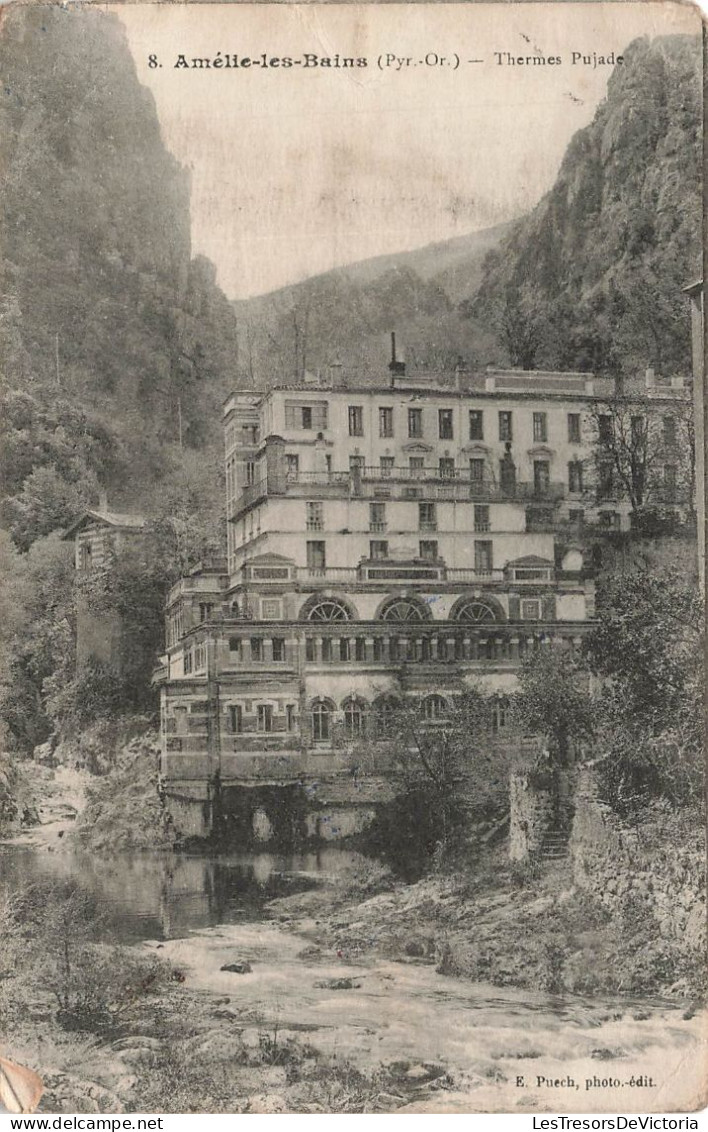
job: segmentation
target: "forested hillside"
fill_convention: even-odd
[[[165,588],[182,566],[223,542],[220,408],[224,394],[238,382],[236,320],[230,303],[216,285],[213,264],[191,256],[189,178],[164,147],[152,96],[140,85],[120,21],[96,8],[30,5],[5,9],[0,34],[0,160],[2,279],[0,310],[0,573],[3,583],[0,635],[0,737],[11,748],[28,754],[45,739],[78,734],[89,716],[105,720],[113,713],[153,708],[149,656],[162,648],[162,607]],[[152,555],[144,568],[128,562],[116,576],[112,602],[140,640],[150,635],[131,681],[112,670],[76,672],[73,548],[60,534],[87,504],[96,503],[99,486],[107,489],[112,510],[140,511],[151,518]]]
[[[471,317],[496,327],[499,360],[530,368],[573,368],[630,373],[651,365],[666,374],[690,371],[690,335],[687,304],[680,289],[701,274],[701,45],[697,37],[676,36],[633,42],[610,79],[607,98],[600,106],[592,123],[573,137],[554,186],[530,215],[517,222],[498,248],[488,254],[481,288],[464,306]]]
[[[213,450],[220,444],[218,413],[221,399],[237,378],[236,320],[208,261],[191,258],[188,176],[164,147],[152,96],[139,84],[122,26],[116,18],[97,9],[26,6],[5,11],[0,40],[0,68],[3,78],[0,118],[0,188],[2,192],[2,463],[3,519],[24,550],[35,538],[64,523],[94,494],[98,480],[109,489],[114,507],[148,508],[163,491],[160,483],[194,451]]]
[[[325,370],[336,358],[364,381],[380,379],[389,358],[389,333],[395,330],[411,371],[452,370],[461,355],[469,365],[485,365],[493,354],[494,338],[482,324],[459,310],[460,301],[477,291],[486,254],[499,243],[508,226],[502,225],[398,255],[382,256],[329,272],[268,294],[234,304],[239,319],[241,368],[247,381],[258,386],[269,383],[275,373],[301,378],[306,371]]]

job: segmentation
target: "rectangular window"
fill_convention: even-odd
[[[295,729],[296,707],[292,704],[288,704],[286,707],[286,730],[292,733]]]
[[[499,429],[499,440],[504,442],[508,441],[512,441],[513,437],[512,426],[512,411],[499,411],[498,415]]]
[[[255,481],[255,461],[247,461],[245,465],[245,482],[247,486],[253,485]]]
[[[408,433],[409,437],[419,438],[423,436],[423,428],[422,409],[418,408],[408,408]]]
[[[521,600],[521,616],[522,620],[541,620],[541,604],[539,600]]]
[[[534,460],[534,490],[537,495],[543,495],[547,494],[550,483],[550,465],[548,461],[542,460]]]
[[[315,638],[308,637],[306,640],[305,649],[306,661],[312,662],[316,660],[316,642]]]
[[[469,460],[470,474],[470,478],[473,484],[480,484],[484,482],[484,468],[485,462],[483,458],[473,458]]]
[[[475,558],[475,572],[482,574],[486,574],[491,573],[493,566],[493,546],[492,541],[486,541],[475,540],[474,546]]]
[[[364,436],[363,411],[363,406],[349,406],[348,413],[349,436]]]
[[[380,473],[382,478],[390,478],[394,469],[395,457],[391,456],[380,456]]]
[[[384,644],[382,638],[375,637],[373,641],[373,658],[375,663],[382,663],[384,659]]]
[[[570,493],[582,493],[583,489],[583,466],[581,461],[576,460],[568,462],[568,488]]]
[[[668,447],[674,446],[676,442],[676,419],[672,416],[666,416],[663,420],[663,438],[664,444]]]
[[[318,531],[323,530],[324,526],[323,517],[323,504],[320,502],[308,502],[306,505],[306,526],[307,530],[313,530]]]
[[[229,651],[232,657],[240,657],[241,653],[241,638],[229,638]]]
[[[259,638],[253,638],[251,641],[251,661],[258,662],[262,661],[263,655],[263,641]]]
[[[328,426],[328,405],[326,401],[317,401],[305,406],[299,401],[285,401],[285,427],[289,429],[316,430],[325,430]]]
[[[280,619],[282,612],[281,603],[279,599],[263,599],[261,602],[261,617],[265,620],[276,620]]]
[[[242,707],[239,705],[229,705],[228,711],[229,715],[229,729],[231,733],[240,733],[242,729]]]
[[[191,673],[193,661],[192,650],[184,651],[183,658],[183,671],[185,675]]]
[[[205,622],[210,618],[213,608],[212,603],[199,603],[199,614],[200,622]]]
[[[533,412],[533,438],[534,442],[547,442],[547,413],[543,412]]]
[[[578,526],[582,525],[584,521],[584,510],[581,508],[577,509],[569,509],[568,516],[569,522]]]
[[[370,531],[377,533],[385,532],[386,528],[386,504],[381,502],[374,502],[369,505],[369,527]]]
[[[438,411],[439,423],[439,439],[453,439],[453,410],[449,409],[442,409]]]
[[[326,638],[322,638],[321,647],[321,658],[323,662],[331,662],[332,658],[332,639],[324,637]]]
[[[326,552],[325,547],[326,545],[324,541],[308,541],[306,545],[307,565],[308,570],[313,571],[324,571],[326,567]]]
[[[281,662],[285,660],[285,640],[281,638],[272,638],[272,657],[274,662]]]
[[[603,414],[598,416],[598,435],[600,443],[608,444],[612,442],[613,438],[613,434],[612,417],[608,414]]]
[[[483,411],[479,410],[469,410],[469,440],[483,440],[484,436],[483,425]]]
[[[379,435],[383,438],[390,438],[394,436],[393,419],[393,408],[389,407],[381,407],[379,410]]]
[[[339,658],[341,662],[347,662],[351,660],[351,642],[349,638],[340,638],[339,643]]]
[[[435,504],[430,502],[422,502],[418,504],[419,516],[419,530],[437,530],[436,509]]]
[[[580,443],[581,437],[581,418],[579,413],[569,413],[567,416],[568,432],[568,441],[571,443]]]
[[[455,475],[455,463],[454,458],[448,457],[441,457],[439,460],[439,472],[440,478],[447,479],[453,479]]]
[[[357,637],[355,640],[355,659],[358,661],[363,661],[366,659],[365,646],[365,638]]]
[[[474,505],[474,530],[480,532],[488,532],[490,529],[490,510],[488,505]]]
[[[417,457],[409,457],[409,467],[412,478],[422,478],[424,474],[424,457],[415,456]]]
[[[257,731],[267,733],[273,732],[273,707],[270,705],[257,705]]]
[[[644,418],[639,415],[635,416],[632,416],[630,422],[632,443],[638,445],[642,443],[644,438]]]
[[[614,483],[613,466],[612,462],[605,459],[601,459],[598,465],[598,499],[601,500],[612,498],[614,490]]]
[[[350,473],[362,475],[365,467],[365,457],[360,455],[349,455],[349,465]]]
[[[419,543],[419,558],[427,560],[436,560],[438,557],[438,544],[437,540],[421,540]]]
[[[369,546],[369,557],[373,560],[388,559],[388,541],[384,540],[371,540]]]
[[[286,454],[286,480],[289,482],[297,482],[299,475],[299,456],[295,454]]]

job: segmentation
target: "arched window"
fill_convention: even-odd
[[[238,601],[234,601],[231,603],[230,612],[231,616],[238,617],[240,613],[240,609]]]
[[[478,598],[468,598],[456,604],[451,613],[451,619],[459,622],[474,623],[487,623],[500,621],[504,619],[503,612],[494,599],[482,597]]]
[[[312,737],[314,742],[325,742],[331,739],[333,705],[329,700],[319,699],[312,702],[311,710]]]
[[[326,622],[337,621],[351,621],[351,613],[346,603],[340,599],[332,598],[323,598],[318,600],[303,611],[305,619],[312,621],[322,621]]]
[[[376,733],[378,738],[390,737],[395,731],[397,715],[400,709],[400,703],[393,695],[382,695],[375,700],[374,707],[374,713]]]
[[[365,733],[366,709],[364,702],[354,697],[349,697],[343,704],[344,728],[344,734],[347,739],[355,739],[363,737]]]
[[[389,600],[381,609],[379,615],[380,619],[388,621],[426,621],[431,619],[431,612],[429,607],[415,598],[409,597],[401,597]]]
[[[422,704],[422,711],[423,717],[427,720],[437,720],[445,718],[448,714],[449,710],[448,704],[446,700],[442,695],[432,694],[423,699]]]

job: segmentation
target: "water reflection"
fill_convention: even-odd
[[[95,898],[104,916],[106,938],[116,942],[133,942],[148,938],[166,939],[184,936],[191,930],[227,923],[260,919],[268,900],[312,887],[319,878],[347,872],[364,859],[360,855],[342,849],[326,848],[313,852],[280,856],[268,853],[209,856],[166,853],[121,854],[107,859],[82,853],[54,852],[27,846],[0,845],[0,890],[9,894],[35,882],[52,883],[74,880]]]

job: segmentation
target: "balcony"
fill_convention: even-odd
[[[370,533],[385,533],[388,525],[386,521],[371,521],[369,525],[369,529]]]
[[[235,502],[230,519],[269,495],[311,497],[315,488],[317,495],[323,498],[340,498],[459,501],[522,503],[534,501],[556,502],[568,495],[567,486],[559,481],[540,486],[525,481],[503,486],[497,483],[480,481],[460,470],[441,472],[439,468],[418,468],[367,466],[355,471],[303,471],[295,475],[266,476],[245,488]]]

